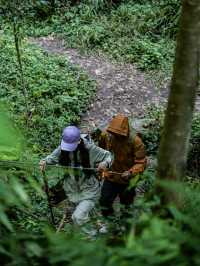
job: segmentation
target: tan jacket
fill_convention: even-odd
[[[114,159],[113,163],[111,167],[111,171],[115,172],[119,172],[121,173],[125,171],[129,171],[133,175],[144,172],[146,165],[146,154],[145,150],[144,145],[140,137],[135,133],[133,129],[131,129],[128,123],[128,118],[125,122],[119,121],[119,124],[115,120],[114,128],[112,123],[108,126],[107,130],[101,133],[99,140],[99,146],[104,149],[111,151],[114,155]],[[127,183],[127,180],[123,180],[120,175],[110,175],[107,179],[114,182],[121,183]],[[120,126],[123,124],[127,131],[127,137],[124,133],[125,131],[123,130],[123,135],[120,136],[119,131],[120,133]],[[117,129],[116,134],[115,129]]]

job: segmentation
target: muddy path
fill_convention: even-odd
[[[78,50],[65,47],[64,41],[51,36],[35,38],[28,39],[30,42],[36,44],[47,52],[64,56],[68,59],[70,63],[78,66],[86,72],[91,78],[96,80],[97,86],[96,96],[92,99],[87,111],[82,117],[82,124],[86,125],[94,123],[97,124],[107,121],[115,114],[120,112],[129,116],[138,117],[144,116],[147,106],[156,106],[165,104],[167,100],[168,92],[167,86],[161,89],[156,88],[154,81],[145,77],[145,74],[138,70],[134,65],[128,64],[120,64],[114,63],[104,57],[87,55],[82,55]],[[198,97],[196,109],[200,111],[200,101]]]

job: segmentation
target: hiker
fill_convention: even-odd
[[[98,180],[95,176],[95,172],[87,168],[96,168],[97,166],[97,171],[101,172],[110,167],[112,162],[112,157],[110,152],[98,147],[90,141],[85,137],[81,135],[80,130],[75,126],[68,126],[63,130],[62,139],[60,144],[57,149],[54,150],[53,153],[48,156],[40,161],[40,169],[44,172],[46,164],[59,164],[63,166],[80,167],[84,170],[78,169],[71,169],[65,173],[64,178],[64,190],[66,194],[68,199],[75,207],[72,217],[73,222],[77,225],[81,225],[89,221],[89,215],[94,207],[99,198],[100,194],[101,187]]]
[[[146,164],[146,157],[144,145],[140,137],[130,125],[130,123],[127,117],[121,114],[117,114],[112,120],[106,129],[100,134],[99,139],[99,146],[103,148],[112,152],[114,156],[114,160],[110,170],[104,173],[104,180],[101,193],[100,202],[101,207],[103,216],[106,217],[112,216],[114,211],[113,208],[113,203],[117,196],[119,195],[120,203],[128,207],[133,202],[134,198],[139,196],[144,193],[144,186],[140,186],[140,181],[141,174],[145,170]],[[135,185],[133,188],[129,189],[130,179]]]

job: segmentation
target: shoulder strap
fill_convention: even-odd
[[[82,167],[86,168],[90,168],[91,167],[90,162],[89,151],[86,147],[84,142],[82,138],[81,141],[82,142],[78,145],[78,149],[80,153],[80,159]],[[90,170],[86,170],[84,169],[83,171],[85,175],[89,178],[91,174],[91,171]]]

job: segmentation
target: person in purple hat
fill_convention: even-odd
[[[82,225],[88,221],[91,212],[98,200],[100,196],[101,187],[95,175],[95,172],[90,170],[90,168],[96,168],[97,166],[98,171],[103,171],[111,166],[112,162],[112,156],[110,152],[103,149],[97,146],[92,142],[82,135],[79,129],[75,126],[69,126],[64,128],[60,145],[49,155],[47,157],[40,161],[40,167],[43,172],[46,164],[59,164],[65,166],[83,168],[79,170],[71,169],[65,173],[64,178],[64,190],[70,203],[75,204],[75,209],[72,215],[72,219],[74,223],[78,225]]]

